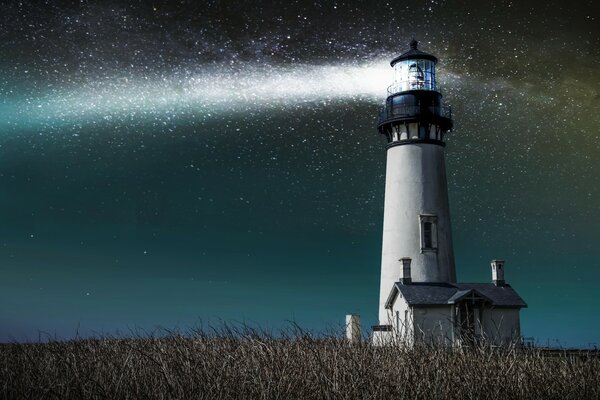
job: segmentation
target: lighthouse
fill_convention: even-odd
[[[436,81],[436,57],[419,49],[417,40],[410,43],[410,49],[392,60],[394,80],[387,90],[387,97],[379,117],[378,130],[386,139],[386,172],[379,305],[378,309],[379,325],[373,326],[372,342],[382,344],[399,340],[411,344],[417,340],[454,345],[462,345],[485,339],[496,345],[512,345],[520,340],[519,310],[527,305],[504,279],[504,260],[492,260],[493,283],[457,283],[452,238],[445,159],[446,138],[453,126],[451,110],[443,101],[443,97]]]
[[[385,302],[394,283],[405,276],[401,258],[411,258],[411,282],[455,282],[456,278],[453,252],[445,161],[445,137],[452,127],[451,110],[445,106],[436,81],[436,57],[418,49],[417,43],[414,39],[410,44],[410,50],[390,61],[394,71],[394,82],[388,89],[388,96],[380,116],[378,129],[387,139],[387,157],[379,308],[379,320],[383,323],[386,319]]]

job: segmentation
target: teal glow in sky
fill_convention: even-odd
[[[143,328],[189,326],[201,321],[250,321],[275,328],[290,320],[317,331],[342,323],[345,313],[361,313],[365,326],[376,323],[385,165],[385,141],[376,131],[377,112],[394,77],[387,61],[404,50],[412,36],[421,40],[421,47],[441,58],[438,74],[446,102],[452,106],[455,125],[446,148],[454,244],[459,282],[489,282],[489,259],[506,259],[506,278],[530,305],[522,313],[523,334],[545,343],[584,346],[600,344],[600,297],[594,291],[600,276],[600,171],[600,81],[600,37],[590,1],[567,7],[558,3],[542,7],[532,4],[434,2],[363,6],[360,2],[331,5],[281,3],[279,7],[239,4],[202,6],[186,1],[170,3],[42,5],[26,2],[9,4],[1,19],[0,114],[0,340],[36,340],[40,331],[65,337]]]

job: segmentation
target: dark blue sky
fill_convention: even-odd
[[[343,322],[345,313],[361,313],[365,326],[376,323],[385,165],[385,141],[376,131],[377,112],[393,75],[386,61],[404,50],[412,36],[421,40],[421,47],[439,56],[445,101],[453,107],[455,126],[446,146],[450,197],[458,280],[489,282],[491,258],[505,258],[507,279],[530,305],[522,314],[523,336],[581,346],[600,343],[600,298],[594,290],[600,278],[598,136],[600,124],[599,39],[597,13],[592,2],[547,5],[440,1],[383,3],[350,2],[321,5],[287,2],[274,6],[213,2],[202,5],[184,1],[171,3],[9,2],[4,8],[0,28],[0,166],[0,339],[36,339],[40,330],[66,338],[79,334],[126,332],[136,327],[188,327],[201,321],[250,321],[275,328],[290,319],[318,332]]]

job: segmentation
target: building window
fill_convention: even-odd
[[[420,215],[421,237],[421,252],[437,251],[437,216],[433,215]]]

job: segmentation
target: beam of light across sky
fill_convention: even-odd
[[[250,66],[241,70],[228,69],[212,70],[196,74],[177,74],[173,76],[134,76],[107,78],[89,82],[76,89],[57,89],[21,100],[12,101],[8,98],[0,107],[0,119],[5,126],[42,125],[54,126],[69,123],[128,117],[138,118],[151,117],[172,113],[193,111],[202,116],[241,108],[245,110],[295,105],[303,103],[352,98],[378,102],[383,100],[387,86],[392,82],[392,70],[386,60],[382,60],[361,65],[297,65],[292,67]]]

